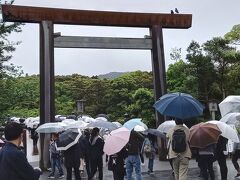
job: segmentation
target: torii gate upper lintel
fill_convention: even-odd
[[[150,13],[119,12],[99,11],[63,9],[36,7],[24,6],[6,5],[2,5],[2,10],[3,20],[7,22],[40,23],[40,122],[41,124],[52,121],[55,117],[54,88],[54,47],[56,47],[57,39],[54,42],[54,24],[84,25],[107,26],[150,28],[151,41],[144,39],[137,39],[137,42],[147,42],[146,46],[139,47],[135,44],[136,38],[134,41],[128,40],[124,40],[126,46],[120,46],[124,48],[122,49],[130,47],[129,49],[133,48],[142,49],[151,49],[152,55],[152,66],[155,96],[155,100],[158,100],[162,95],[166,93],[166,78],[163,39],[162,29],[165,28],[186,29],[191,27],[192,23],[192,14],[172,14]],[[156,112],[157,125],[164,121],[164,117]],[[108,46],[102,45],[106,48],[112,47],[108,43]],[[42,156],[40,163],[42,167],[43,160]],[[99,39],[104,45],[106,41]],[[44,139],[43,137],[40,144],[43,144]],[[119,41],[114,41],[116,46]],[[79,44],[75,47],[82,48]],[[43,152],[43,145],[40,150]],[[128,43],[125,42],[132,42],[132,45]],[[121,47],[117,45],[116,48]],[[96,48],[95,46],[90,48]]]

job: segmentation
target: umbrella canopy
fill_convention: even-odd
[[[220,134],[224,137],[233,141],[234,142],[238,143],[239,141],[238,135],[236,130],[234,129],[230,126],[223,122],[214,120],[212,120],[205,123],[207,123],[216,124],[222,133]]]
[[[163,133],[166,133],[167,134],[171,128],[173,128],[176,124],[174,120],[168,120],[166,121],[159,125],[160,126],[156,129]],[[185,123],[184,126],[186,127]]]
[[[63,122],[61,123],[65,123],[66,125],[71,124],[75,122],[77,122],[73,119],[65,119],[61,121]]]
[[[144,128],[146,130],[149,128],[146,126],[147,125],[143,123],[140,118],[135,118],[133,119],[128,120],[126,123],[124,123],[123,127],[125,127],[130,130],[134,129],[137,125],[140,126],[144,127],[142,128],[141,129],[143,129]],[[140,128],[139,126],[138,128],[139,130]]]
[[[66,124],[60,122],[57,122],[53,123],[46,123],[42,125],[39,126],[36,130],[36,132],[41,133],[57,133],[61,132],[65,130]]]
[[[134,127],[134,131],[141,132],[143,132],[147,130],[144,126],[138,125],[137,125]]]
[[[84,128],[89,124],[81,120],[75,121],[74,119],[74,122],[67,124],[68,125],[64,128],[66,129],[77,128],[82,129]]]
[[[234,112],[240,112],[240,96],[229,96],[225,98],[219,105],[219,107],[222,117],[229,113]]]
[[[146,132],[150,134],[154,135],[161,138],[166,138],[166,135],[162,132],[158,131],[160,130],[154,129],[148,129]]]
[[[229,113],[224,116],[220,119],[221,122],[225,122],[227,124],[233,124],[237,127],[240,127],[240,112],[238,113],[234,112],[236,113]]]
[[[4,144],[5,143],[1,138],[0,140],[0,144]]]
[[[107,122],[110,118],[109,119],[108,115],[104,114],[98,114],[96,117],[96,118],[101,117],[105,117],[103,118],[107,119]]]
[[[112,122],[104,121],[95,121],[97,122],[92,122],[87,125],[86,127],[96,127],[110,130],[110,131],[114,130],[118,128],[117,125],[113,124]]]
[[[165,115],[182,119],[186,119],[199,116],[203,114],[203,111],[204,107],[198,100],[194,99],[191,95],[177,92],[178,93],[171,93],[163,95],[154,105],[153,107],[159,112],[164,115]]]
[[[64,132],[61,134],[60,134],[59,138],[56,142],[56,146],[57,150],[66,150],[73,146],[74,145],[78,143],[78,141],[80,138],[82,134],[80,130],[76,128],[72,129],[69,129]]]
[[[98,117],[94,119],[97,121],[107,121],[109,120],[104,117]]]
[[[111,155],[117,153],[128,143],[130,136],[130,130],[124,127],[122,127],[113,131],[108,135],[106,137],[103,151],[108,155]]]
[[[116,125],[117,125],[118,128],[122,127],[122,124],[118,122],[111,122]]]
[[[202,148],[203,148],[211,144],[217,143],[218,139],[221,134],[221,132],[217,125],[216,124],[206,123],[199,123],[199,124],[192,126],[190,130],[190,139],[189,137],[190,145],[191,147]]]

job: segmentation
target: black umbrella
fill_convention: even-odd
[[[80,130],[75,128],[73,129],[69,129],[64,132],[61,134],[60,134],[59,138],[56,142],[57,150],[66,150],[73,146],[74,145],[78,143],[78,141],[82,134]]]
[[[148,133],[156,136],[162,138],[166,138],[166,135],[158,130],[156,129],[149,129],[145,132],[149,132]]]

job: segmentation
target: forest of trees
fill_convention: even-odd
[[[172,63],[168,68],[166,73],[167,77],[167,86],[168,92],[182,92],[189,93],[203,103],[207,107],[208,101],[215,100],[220,102],[227,96],[231,94],[240,94],[240,51],[237,49],[240,44],[240,25],[236,25],[223,37],[215,37],[202,44],[192,41],[188,47],[186,58],[181,58],[181,49],[175,49],[171,54]],[[76,110],[76,100],[85,99],[85,113],[94,116],[100,113],[108,114],[111,120],[116,121],[123,121],[125,112],[129,114],[133,117],[141,117],[150,127],[155,125],[153,104],[154,103],[152,72],[145,72],[137,71],[126,73],[119,77],[112,79],[101,79],[96,76],[90,77],[75,74],[64,76],[55,76],[55,90],[56,96],[55,100],[56,108],[56,114],[67,115]],[[7,36],[13,32],[21,32],[21,24],[10,24],[0,23],[0,109],[0,119],[3,120],[8,114],[12,116],[24,117],[39,116],[39,75],[23,75],[22,70],[11,64],[6,65],[11,59],[11,52],[13,52],[19,42],[12,43],[7,40]],[[206,109],[204,117],[209,119],[209,113]]]

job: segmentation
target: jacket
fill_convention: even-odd
[[[65,165],[67,168],[70,167],[79,167],[80,165],[80,144],[78,143],[74,145],[65,151],[64,150],[64,155]]]
[[[179,156],[189,158],[191,158],[191,151],[189,145],[189,138],[190,130],[186,127],[182,125],[176,125],[174,128],[170,129],[168,133],[167,134],[167,138],[169,138],[169,149],[168,156],[169,154],[169,159],[171,159],[175,158]],[[172,137],[175,130],[178,130],[176,129],[180,129],[184,131],[186,135],[186,139],[187,143],[185,144],[187,144],[186,151],[182,153],[177,153],[172,150]]]
[[[90,140],[90,152],[89,156],[90,156],[89,158],[93,160],[100,158],[102,158],[102,156],[104,153],[103,151],[104,143],[103,139],[99,136],[95,137],[92,141],[92,143]]]
[[[4,147],[0,150],[0,180],[38,180],[41,173],[39,170],[34,170],[27,160],[27,159],[24,153],[15,145],[9,142],[7,142]]]
[[[140,153],[141,149],[144,139],[144,137],[137,132],[132,130],[131,132],[129,141],[127,145],[128,155],[139,155],[141,152]]]

